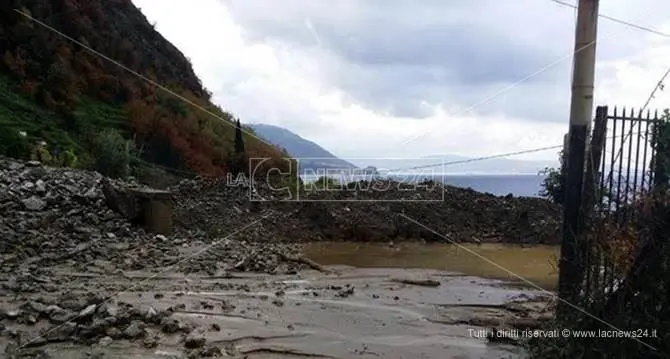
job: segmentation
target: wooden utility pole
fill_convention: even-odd
[[[592,117],[595,69],[598,14],[599,0],[579,0],[577,22],[575,34],[575,45],[569,132],[568,140],[567,171],[563,217],[561,255],[559,265],[559,297],[571,303],[577,299],[580,292],[583,279],[584,265],[584,253],[580,250],[581,246],[583,226],[581,211],[581,201],[584,170],[586,141],[589,125]],[[558,309],[558,315],[563,316],[570,307],[561,302]]]

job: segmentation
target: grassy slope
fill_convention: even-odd
[[[63,149],[72,148],[83,158],[89,158],[93,155],[89,152],[85,136],[69,130],[64,126],[65,120],[61,115],[47,109],[36,102],[19,94],[14,90],[16,83],[8,76],[0,75],[0,130],[5,131],[23,131],[27,133],[27,139],[31,144],[38,140],[45,140],[50,146],[57,145]],[[123,130],[127,121],[127,115],[125,110],[104,103],[96,100],[86,98],[81,100],[73,113],[75,118],[85,124],[93,133],[108,128],[119,129]]]

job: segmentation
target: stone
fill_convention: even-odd
[[[44,181],[40,179],[41,180],[36,181],[35,186],[35,190],[38,194],[42,194],[46,193],[47,189],[46,190],[46,185]]]
[[[159,338],[155,336],[146,336],[143,341],[143,346],[148,349],[157,347],[159,343]]]
[[[90,316],[94,314],[96,310],[97,306],[96,304],[91,304],[85,308],[79,313],[79,317],[85,318]]]
[[[50,315],[49,317],[50,321],[56,324],[59,324],[67,322],[73,319],[76,315],[72,311],[65,309],[61,308],[57,308],[59,309],[53,311]]]
[[[142,337],[145,335],[144,327],[144,323],[139,321],[134,320],[131,323],[123,332],[124,336],[130,339],[134,339]]]
[[[149,307],[146,312],[144,316],[146,321],[151,321],[158,317],[158,313],[153,307]]]
[[[180,322],[176,319],[172,318],[164,318],[161,322],[161,331],[167,334],[171,334],[179,332],[182,328],[182,326]]]
[[[16,320],[21,314],[22,313],[21,310],[7,310],[6,312],[5,310],[2,316],[7,319],[10,320]]]
[[[21,201],[25,209],[29,211],[40,211],[44,209],[47,205],[47,203],[43,200],[37,197],[33,196],[32,197],[25,199]]]
[[[49,314],[49,306],[47,306],[41,303],[35,301],[31,301],[27,303],[27,305],[34,313],[41,314]]]
[[[113,337],[112,339],[110,336],[105,336],[100,339],[98,343],[101,347],[105,347],[109,346],[113,341]]]
[[[206,338],[202,336],[196,335],[190,335],[185,339],[184,346],[185,348],[190,349],[195,349],[203,347],[206,343]]]
[[[218,347],[211,345],[202,349],[199,354],[202,357],[218,357],[223,356],[223,354],[222,350]]]
[[[112,337],[110,338],[118,339],[123,337],[123,334],[118,328],[114,327],[109,327],[106,332],[107,336]]]
[[[213,323],[210,328],[212,328],[210,329],[217,332],[221,331],[221,328],[219,324],[215,323]]]

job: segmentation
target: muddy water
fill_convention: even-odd
[[[345,265],[357,267],[404,268],[417,268],[434,269],[462,273],[468,275],[488,278],[518,281],[523,285],[530,285],[519,280],[513,273],[547,290],[555,290],[557,283],[557,260],[559,253],[559,247],[539,245],[527,246],[500,244],[466,244],[462,245],[444,244],[399,243],[393,245],[376,243],[352,243],[334,242],[332,243],[315,243],[307,244],[303,251],[308,258],[325,265]]]

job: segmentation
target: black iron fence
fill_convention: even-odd
[[[574,293],[580,304],[599,314],[600,318],[623,329],[644,326],[660,326],[663,320],[670,319],[670,285],[669,258],[670,217],[668,187],[670,168],[670,126],[667,113],[662,113],[629,109],[609,109],[604,106],[597,109],[591,139],[587,150],[581,209],[583,220],[578,236],[580,245],[579,266],[582,270],[580,293]],[[634,352],[631,346],[623,346],[621,350]],[[648,338],[650,342],[664,343]]]
[[[613,108],[611,111],[604,106],[597,109],[591,141],[588,148],[584,184],[583,208],[586,221],[583,240],[587,243],[583,259],[584,265],[584,289],[582,296],[597,302],[604,301],[620,284],[626,275],[628,258],[644,238],[644,228],[637,228],[636,221],[645,209],[645,202],[651,190],[654,177],[655,143],[658,124],[662,122],[662,116],[657,112]]]

